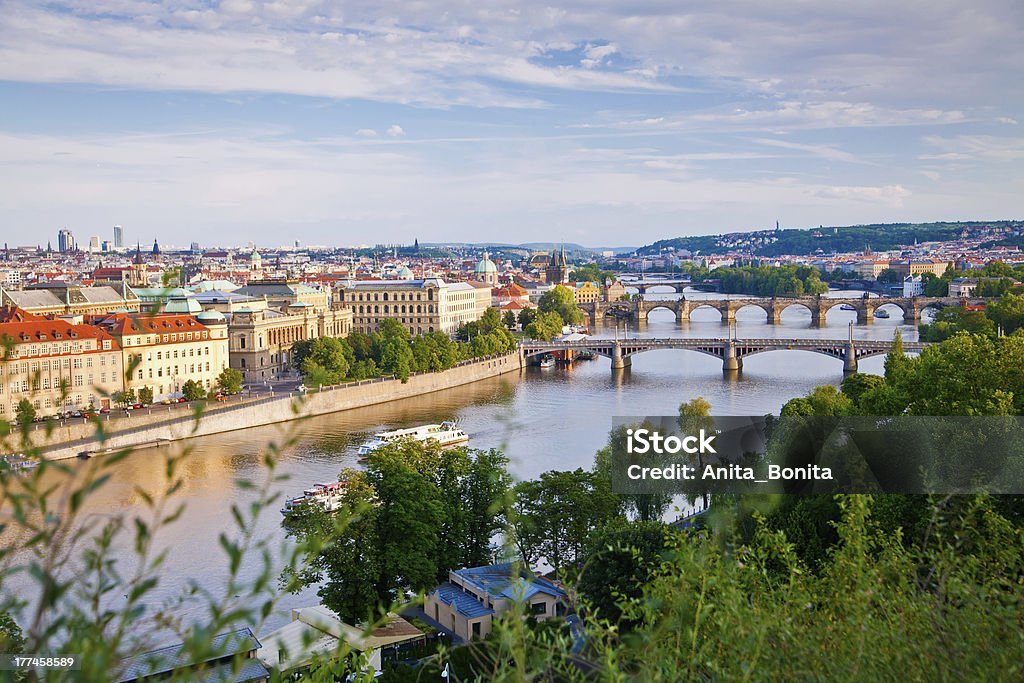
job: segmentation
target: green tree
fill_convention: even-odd
[[[187,380],[182,388],[183,397],[184,397],[186,401],[195,401],[203,399],[206,397],[206,392],[203,386],[198,382],[194,380]]]
[[[127,408],[135,404],[137,401],[136,393],[134,389],[127,389],[129,390],[114,392],[111,397],[115,404],[123,408]]]
[[[511,331],[515,330],[518,322],[516,316],[513,311],[507,310],[502,317],[503,323],[507,329]]]
[[[563,320],[558,313],[552,311],[539,313],[536,318],[527,325],[524,332],[529,338],[540,340],[551,340],[561,335],[563,327]]]
[[[535,309],[525,308],[520,311],[518,318],[518,322],[521,329],[525,330],[528,325],[535,319],[538,313]]]
[[[608,620],[613,623],[620,621],[623,603],[633,603],[642,597],[645,585],[656,575],[671,547],[668,541],[669,529],[659,521],[634,522],[621,528],[611,527],[605,530],[600,530],[588,539],[581,571],[576,586],[582,596],[587,607],[589,616]],[[628,629],[630,625],[620,625]]]
[[[23,431],[29,427],[36,417],[37,412],[30,400],[26,398],[22,398],[18,403],[15,409],[16,422]]]
[[[320,337],[313,341],[306,354],[301,367],[305,383],[309,386],[334,385],[343,381],[348,374],[351,366],[354,362],[354,355],[350,347],[342,340],[329,337]]]
[[[557,313],[565,325],[578,324],[583,320],[584,313],[577,307],[573,290],[563,285],[557,285],[541,296],[538,304],[539,312],[544,313]]]
[[[26,644],[23,632],[14,619],[9,613],[4,612],[0,614],[0,652],[12,654],[24,653]]]
[[[414,360],[410,335],[407,329],[394,319],[387,319],[381,322],[379,338],[374,341],[374,354],[378,359],[379,367],[383,372],[394,375],[404,383],[407,382],[413,368]]]
[[[986,310],[986,315],[1001,329],[1004,334],[1011,334],[1024,326],[1024,295],[1009,292],[998,301],[989,303]]]
[[[679,405],[677,423],[683,435],[698,435],[702,430],[706,433],[714,433],[714,419],[710,416],[711,404],[702,397],[697,397]],[[702,455],[698,452],[695,456],[695,463],[698,472],[702,472],[705,465]],[[703,501],[705,510],[710,502],[710,492],[706,490],[702,492]]]
[[[339,478],[345,485],[340,509],[331,514],[318,505],[303,505],[287,516],[284,523],[286,533],[310,548],[306,561],[295,571],[286,573],[284,578],[294,592],[306,586],[319,585],[318,596],[347,623],[362,623],[377,611],[379,604],[391,602],[387,587],[380,585],[380,544],[377,528],[377,494],[367,480],[366,472],[348,469],[342,472]]]
[[[879,272],[876,278],[876,282],[887,284],[895,284],[903,281],[903,277],[898,272],[891,268],[885,268]]]
[[[536,544],[523,552],[523,560],[528,563],[529,559],[543,557],[552,567],[559,568],[574,565],[581,560],[585,543],[590,533],[602,528],[613,520],[621,516],[622,509],[619,497],[611,491],[606,479],[593,472],[578,469],[570,472],[556,471],[545,472],[535,481],[519,483],[515,488],[516,500],[516,523],[522,527],[515,533],[520,542]]]
[[[218,376],[216,382],[221,391],[226,394],[235,394],[240,392],[242,388],[243,376],[241,372],[236,369],[228,367],[224,369]]]
[[[148,386],[144,386],[138,390],[138,402],[143,405],[149,405],[153,403],[154,395],[152,388]]]

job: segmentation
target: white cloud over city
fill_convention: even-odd
[[[144,240],[278,243],[283,233],[313,243],[431,240],[527,241],[560,237],[595,245],[632,244],[680,234],[764,227],[778,221],[794,226],[885,221],[1020,217],[1022,92],[1015,86],[1024,57],[1024,9],[1015,2],[799,3],[719,2],[697,10],[675,2],[567,2],[546,6],[504,2],[223,2],[100,0],[95,2],[5,3],[0,30],[0,96],[9,103],[0,119],[0,231],[9,242],[67,225],[85,235],[122,222]]]

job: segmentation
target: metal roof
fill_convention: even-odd
[[[494,610],[482,603],[474,596],[466,592],[460,587],[450,582],[443,582],[435,590],[438,600],[452,607],[461,614],[470,619],[494,614]]]
[[[188,653],[184,652],[184,644],[180,643],[161,648],[122,660],[123,671],[114,683],[125,683],[170,672],[174,670],[189,667],[255,650],[261,646],[259,642],[247,626],[235,631],[215,636],[210,643],[208,657],[198,662]],[[229,678],[217,677],[209,678],[207,674],[213,674],[222,666],[228,666],[227,674],[232,676],[232,663],[228,662],[212,669],[203,675],[202,681],[211,681],[232,680]],[[254,678],[234,678],[238,681],[254,680]],[[268,675],[260,664],[264,676]]]

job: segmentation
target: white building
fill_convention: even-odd
[[[903,297],[915,297],[923,294],[923,283],[920,275],[918,275],[905,277],[903,281]]]

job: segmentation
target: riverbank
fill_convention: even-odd
[[[516,353],[468,361],[441,372],[413,374],[405,384],[392,377],[355,382],[329,387],[301,396],[290,394],[263,398],[235,405],[219,406],[212,405],[197,421],[192,413],[169,416],[160,410],[148,415],[135,415],[129,420],[100,421],[105,436],[101,441],[97,436],[97,423],[84,421],[55,427],[48,436],[43,427],[31,433],[33,445],[40,447],[45,458],[57,460],[76,457],[83,453],[91,454],[136,447],[156,445],[187,438],[204,436],[359,408],[432,393],[520,370],[523,366],[520,354]]]

